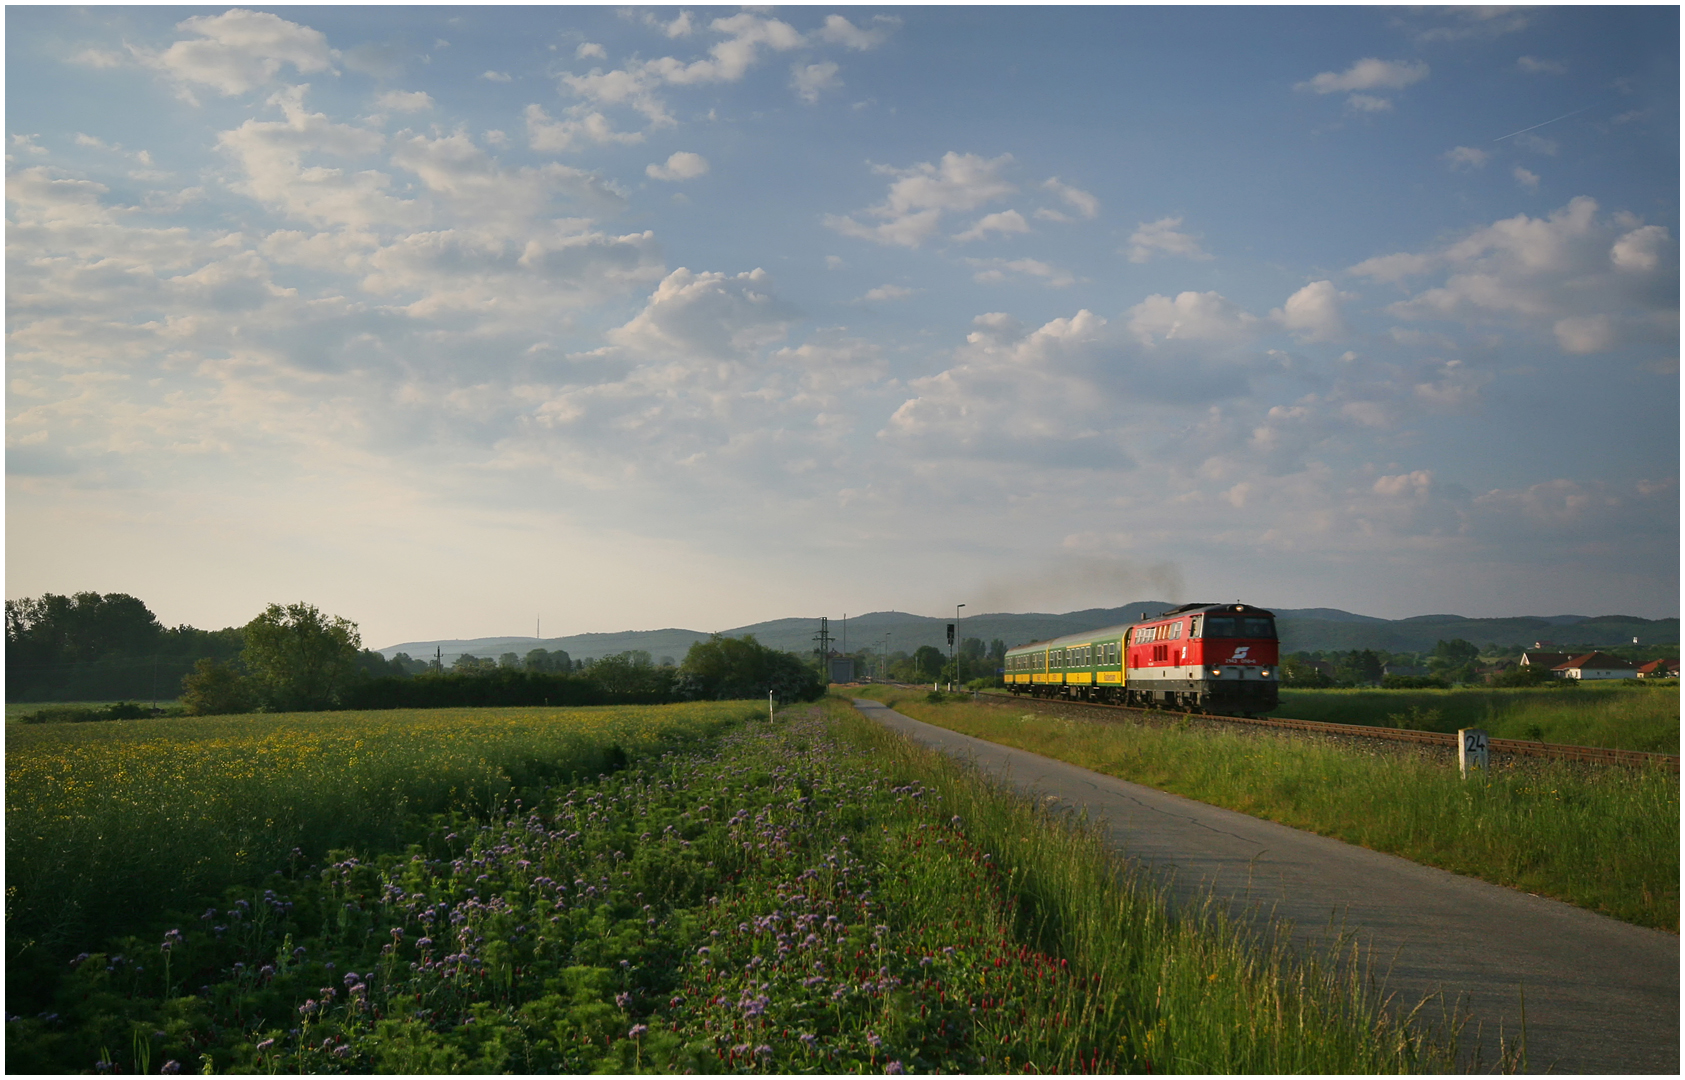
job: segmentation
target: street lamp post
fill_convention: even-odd
[[[967,605],[962,603],[956,605],[956,613],[954,639],[952,645],[951,657],[954,668],[953,680],[950,684],[949,689],[952,693],[960,682],[960,675],[957,658],[957,650],[961,639],[960,630],[960,609]]]

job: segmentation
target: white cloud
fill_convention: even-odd
[[[664,278],[642,311],[626,324],[607,333],[610,343],[641,358],[739,360],[747,353],[783,339],[801,312],[770,294],[766,272],[760,269],[732,276],[716,272],[696,273],[681,267]]]
[[[836,77],[839,67],[835,62],[826,61],[820,63],[804,65],[800,63],[792,64],[790,86],[804,102],[812,104],[817,102],[822,91],[835,89],[842,86],[842,81]]]
[[[592,58],[607,59],[607,52],[601,44],[590,42],[582,42],[575,50],[576,59]]]
[[[1097,217],[1099,210],[1099,200],[1090,193],[1063,183],[1055,176],[1043,182],[1042,187],[1056,194],[1066,203],[1077,211],[1082,217],[1090,219]]]
[[[1558,61],[1538,58],[1524,55],[1518,58],[1516,65],[1517,69],[1525,73],[1562,75],[1566,73],[1567,69],[1566,65]]]
[[[1663,254],[1672,245],[1667,227],[1656,225],[1640,226],[1621,236],[1612,247],[1610,253],[1611,261],[1618,269],[1639,274],[1653,273],[1660,265]]]
[[[581,143],[632,145],[644,141],[644,133],[615,131],[611,122],[601,113],[581,107],[569,108],[567,117],[560,120],[552,119],[539,104],[530,104],[524,111],[529,147],[535,151],[556,153],[577,149]]]
[[[860,298],[864,301],[870,302],[893,301],[907,299],[917,294],[919,290],[892,284],[884,284],[870,290]]]
[[[642,18],[645,25],[658,29],[666,36],[671,39],[689,36],[694,30],[693,15],[688,11],[682,11],[679,15],[667,23],[661,23],[653,14],[645,13]]]
[[[1404,278],[1423,274],[1434,268],[1437,263],[1434,257],[1422,254],[1399,253],[1390,255],[1373,257],[1349,268],[1348,272],[1384,282],[1395,283],[1401,282]]]
[[[840,15],[832,14],[827,17],[819,34],[820,40],[862,51],[874,48],[887,39],[889,28],[899,24],[899,19],[881,16],[875,17],[878,27],[870,29],[857,28],[847,19]]]
[[[392,111],[403,112],[431,110],[435,105],[433,98],[425,92],[419,91],[412,92],[390,91],[379,96],[376,100],[377,107]]]
[[[1401,496],[1422,499],[1428,498],[1433,482],[1433,470],[1418,470],[1405,474],[1378,477],[1372,486],[1373,493],[1391,497]]]
[[[858,222],[850,215],[825,215],[824,224],[842,234],[889,245],[917,247],[938,232],[941,216],[946,212],[964,212],[1017,192],[1017,187],[999,174],[1012,161],[1011,154],[992,159],[949,151],[937,164],[921,163],[907,169],[879,166],[874,171],[897,177],[883,202],[864,211],[867,216],[883,219],[881,224],[871,225]]]
[[[1213,257],[1202,250],[1197,237],[1180,231],[1183,221],[1182,216],[1163,218],[1151,223],[1141,223],[1131,236],[1127,251],[1129,262],[1145,263],[1156,255],[1167,255],[1197,260],[1207,260]]]
[[[1535,191],[1539,187],[1540,179],[1538,175],[1519,165],[1513,169],[1513,176],[1521,186],[1531,191]]]
[[[1342,293],[1329,281],[1323,280],[1308,284],[1290,296],[1282,308],[1271,313],[1271,317],[1303,341],[1333,341],[1346,335],[1346,327],[1341,309],[1341,302],[1355,298],[1352,294]]]
[[[176,42],[159,54],[141,54],[142,61],[182,82],[209,86],[228,96],[244,93],[271,81],[284,65],[290,64],[301,74],[330,70],[333,54],[323,33],[268,13],[235,8],[218,15],[195,16],[177,24],[177,29],[197,36]]]
[[[1462,168],[1480,169],[1484,167],[1491,156],[1489,152],[1478,148],[1462,146],[1457,146],[1443,155],[1453,169]]]
[[[512,76],[506,73],[493,70],[488,70],[482,74],[481,78],[491,82],[502,83],[507,83],[512,81]]]
[[[951,237],[956,241],[963,242],[985,238],[991,233],[1002,234],[1023,234],[1031,231],[1026,221],[1017,210],[1007,210],[985,215],[964,231]]]
[[[1259,320],[1217,293],[1185,291],[1172,298],[1157,294],[1151,295],[1128,311],[1130,329],[1144,345],[1151,345],[1163,341],[1234,343],[1249,339],[1257,332]]]
[[[645,172],[653,179],[674,182],[692,179],[707,173],[710,167],[706,157],[692,152],[681,151],[672,154],[663,165],[652,164],[647,166]]]
[[[1428,28],[1416,34],[1417,40],[1424,42],[1452,42],[1494,38],[1522,30],[1530,25],[1530,17],[1524,10],[1502,5],[1458,6],[1437,9],[1439,13],[1453,17],[1455,21],[1453,25]]]
[[[1348,96],[1348,105],[1357,111],[1372,113],[1390,111],[1393,107],[1391,100],[1370,95],[1354,93]]]
[[[1319,94],[1380,89],[1402,89],[1427,78],[1430,72],[1429,66],[1423,62],[1391,61],[1365,57],[1343,72],[1324,72],[1296,85],[1296,89],[1312,91]]]
[[[986,259],[966,258],[968,265],[980,268],[973,276],[974,281],[984,284],[994,284],[1003,282],[1016,275],[1043,279],[1049,287],[1066,287],[1077,283],[1077,278],[1070,272],[1040,260],[1026,258],[1013,260],[1001,258]]]
[[[1474,325],[1508,325],[1538,334],[1548,332],[1562,350],[1576,355],[1603,352],[1633,341],[1651,341],[1671,347],[1677,339],[1677,264],[1672,237],[1663,226],[1630,227],[1630,217],[1600,218],[1596,201],[1582,195],[1543,219],[1522,214],[1482,228],[1434,252],[1381,257],[1353,267],[1351,272],[1398,281],[1405,275],[1444,270],[1444,281],[1386,309],[1403,319],[1456,321]]]

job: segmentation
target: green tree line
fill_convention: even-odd
[[[184,711],[194,714],[492,705],[574,705],[761,698],[769,693],[782,702],[817,699],[825,687],[817,670],[799,657],[760,645],[754,638],[716,638],[693,645],[682,664],[655,663],[647,652],[634,651],[583,662],[560,650],[533,649],[522,658],[510,652],[495,660],[463,656],[446,672],[401,653],[389,660],[363,647],[356,624],[306,603],[272,604],[243,627],[207,633],[187,626],[165,631],[141,600],[122,594],[81,593],[7,602],[8,700],[92,700],[180,696]],[[145,714],[137,705],[119,705],[75,715],[42,714],[42,719],[126,719]],[[167,666],[161,659],[166,644],[172,649]],[[40,672],[36,683],[18,682]]]

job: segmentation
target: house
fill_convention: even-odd
[[[1625,660],[1596,651],[1573,657],[1552,669],[1561,677],[1584,680],[1637,678],[1637,666]]]
[[[1637,678],[1679,678],[1679,659],[1659,659],[1640,665],[1637,670]]]
[[[1547,669],[1554,669],[1559,665],[1573,658],[1574,654],[1536,651],[1524,651],[1519,663],[1523,666],[1532,667],[1543,667]]]
[[[827,669],[830,683],[852,683],[856,681],[855,662],[854,658],[832,651],[828,657]]]

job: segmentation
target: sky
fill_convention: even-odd
[[[708,631],[793,615],[1073,610],[1150,599],[1336,608],[1389,617],[1679,613],[1679,17],[1677,8],[885,8],[13,7],[6,9],[7,597],[92,590],[141,596],[167,625],[239,626],[273,602],[305,601],[358,622],[367,646],[439,637],[683,627]]]

